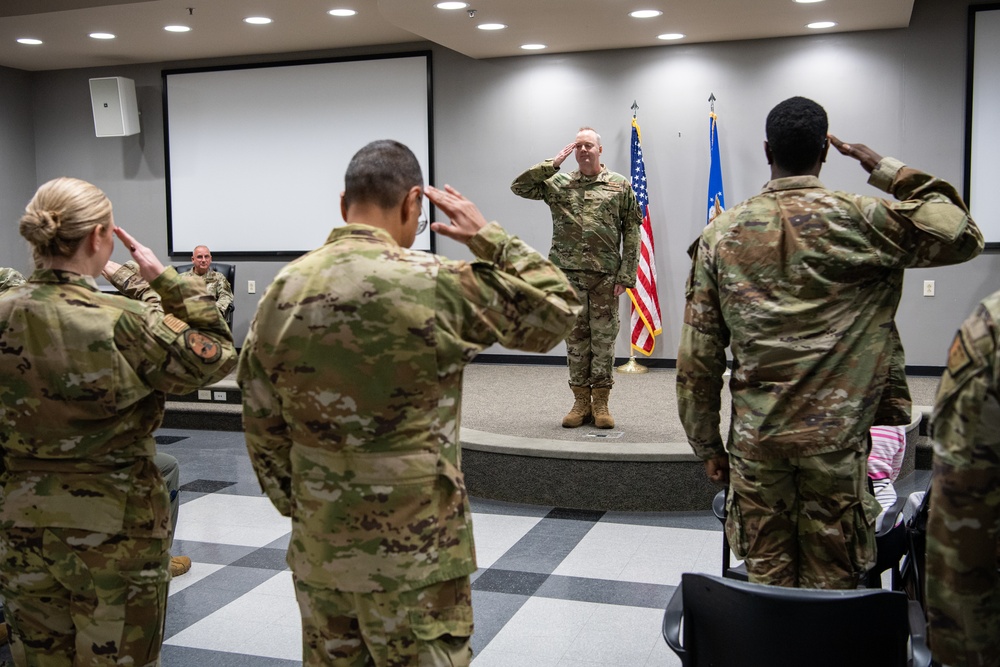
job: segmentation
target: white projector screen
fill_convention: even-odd
[[[432,182],[430,52],[379,57],[163,71],[166,166],[168,253],[186,256],[196,245],[207,245],[215,256],[283,257],[299,255],[323,244],[332,228],[343,225],[339,203],[347,164],[356,151],[374,139],[395,139],[409,146],[419,161],[426,182]],[[416,239],[413,248],[431,249],[431,233],[427,230]]]
[[[966,188],[965,197],[973,218],[982,230],[988,249],[1000,249],[1000,201],[994,193],[1000,177],[1000,163],[996,160],[1000,150],[1000,123],[997,119],[1000,112],[1000,21],[1000,5],[970,6],[968,92],[966,134]]]

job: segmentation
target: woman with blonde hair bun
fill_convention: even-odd
[[[181,279],[171,267],[165,269],[155,254],[114,223],[111,203],[99,188],[79,179],[59,178],[41,185],[20,220],[20,233],[30,244],[37,268],[25,284],[11,289],[0,299],[0,503],[0,595],[5,600],[15,666],[131,665],[135,667],[159,665],[169,574],[170,510],[165,484],[153,461],[155,452],[153,433],[162,421],[165,393],[186,393],[224,377],[237,360],[231,334],[201,280]],[[126,246],[144,278],[161,297],[161,309],[122,296],[100,292],[95,281],[113,252],[116,235]]]

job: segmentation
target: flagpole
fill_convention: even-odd
[[[631,331],[629,334],[629,345],[631,353],[629,360],[615,369],[617,373],[632,374],[640,374],[647,373],[649,369],[641,364],[637,361],[631,346]],[[633,119],[636,118],[638,106],[637,101],[634,100],[631,108],[633,111]]]
[[[714,193],[714,205],[713,212],[709,214],[709,222],[722,211],[719,193]],[[715,114],[715,103],[717,99],[713,91],[708,99],[710,106],[710,116],[714,123],[716,119]],[[727,377],[731,376],[731,370],[728,364],[726,369],[724,372],[723,377]],[[722,188],[721,178],[721,171],[718,186]],[[710,189],[711,191],[711,175],[710,177]],[[710,196],[713,194],[710,191]]]

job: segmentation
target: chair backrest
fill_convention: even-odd
[[[664,637],[686,666],[713,665],[765,665],[769,667],[869,665],[905,667],[908,663],[908,642],[912,634],[909,628],[909,600],[899,591],[862,589],[842,591],[784,588],[754,584],[708,575],[685,573],[664,618]],[[683,643],[675,648],[678,632],[674,626],[679,610],[683,620]],[[921,629],[914,639],[915,651],[924,652]]]
[[[235,264],[214,262],[210,265],[210,269],[218,272],[225,276],[229,284],[231,290],[235,292],[235,276],[236,268]],[[232,330],[232,324],[235,300],[223,315],[225,320]],[[179,274],[190,270],[194,267],[192,263],[174,264],[175,269]]]

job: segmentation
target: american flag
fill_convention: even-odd
[[[655,347],[655,336],[662,332],[660,309],[657,292],[653,237],[650,220],[646,173],[642,152],[639,126],[634,116],[632,121],[631,162],[631,184],[643,215],[641,230],[641,246],[636,287],[626,290],[632,303],[631,314],[631,347],[649,356]]]

